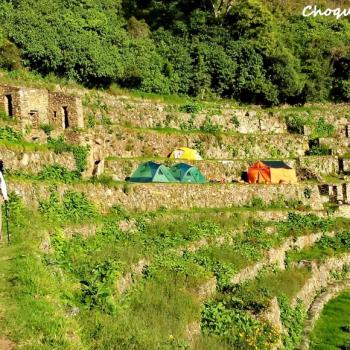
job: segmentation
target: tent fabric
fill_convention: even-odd
[[[147,162],[140,165],[139,166],[129,179],[130,182],[139,182],[143,183],[156,182],[178,182],[174,177],[166,166],[152,162]]]
[[[262,163],[270,168],[278,168],[289,169],[293,169],[285,163],[286,162],[280,161],[262,161]]]
[[[285,183],[297,183],[297,178],[295,170],[290,167],[282,161],[260,161],[249,167],[248,172],[248,183],[270,183],[274,184]]]
[[[202,159],[197,150],[185,147],[180,147],[173,150],[168,157],[174,159],[193,160],[202,160]]]
[[[170,168],[170,171],[175,178],[177,180],[181,182],[192,183],[205,183],[206,181],[205,177],[198,168],[195,167],[184,163],[180,163],[175,165]]]

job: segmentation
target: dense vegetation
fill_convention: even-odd
[[[18,71],[23,66],[47,75],[54,74],[92,86],[108,86],[113,83],[121,87],[164,94],[179,94],[210,98],[222,97],[236,99],[243,102],[274,104],[286,102],[301,103],[307,101],[334,100],[348,101],[350,97],[349,49],[350,25],[347,18],[338,20],[333,17],[304,18],[301,14],[303,6],[300,1],[275,1],[252,0],[227,1],[205,0],[198,1],[180,0],[157,1],[153,0],[100,0],[96,1],[86,0],[0,0],[0,65],[7,69]],[[333,1],[325,5],[338,5]],[[347,1],[342,1],[342,6],[347,5]]]

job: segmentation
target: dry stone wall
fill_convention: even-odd
[[[199,129],[204,125],[205,121],[210,119],[211,123],[222,128],[223,131],[236,131],[240,133],[257,133],[261,132],[268,133],[287,133],[287,127],[284,119],[265,113],[261,110],[254,110],[234,109],[228,105],[214,107],[204,104],[203,110],[196,114],[180,112],[180,105],[169,105],[155,101],[139,100],[133,100],[122,97],[116,97],[109,95],[99,96],[108,109],[108,114],[114,124],[125,125],[142,128],[167,128],[182,129],[184,128]]]
[[[317,321],[321,314],[324,307],[327,303],[338,295],[344,290],[350,288],[350,279],[346,279],[340,282],[334,283],[327,288],[327,290],[314,300],[308,312],[308,318],[305,324],[304,329],[303,338],[300,347],[301,350],[305,350],[309,349],[310,341],[310,336],[313,329]]]
[[[292,158],[303,155],[309,148],[308,141],[305,136],[286,134],[282,136],[278,135],[234,135],[222,134],[218,135],[198,133],[186,133],[188,134],[159,132],[148,130],[136,130],[123,128],[119,128],[108,133],[102,127],[97,133],[95,137],[104,138],[106,147],[105,152],[106,156],[125,157],[166,157],[174,148],[184,146],[194,148],[200,151],[205,158],[210,159],[227,159],[238,158],[243,159],[266,158]]]
[[[338,137],[336,138],[320,138],[319,141],[320,145],[325,147],[331,150],[333,155],[342,156],[348,153],[349,152],[350,142],[350,138],[342,138]]]
[[[198,168],[205,176],[207,180],[213,179],[218,180],[224,179],[226,181],[230,182],[239,179],[243,172],[247,170],[252,161],[246,160],[240,160],[198,161],[187,161],[164,159],[153,159],[153,161],[160,163],[164,163],[169,166],[180,162],[184,162],[192,165]],[[106,160],[105,165],[105,174],[113,177],[114,180],[123,180],[134,172],[141,163],[147,161],[146,159],[141,160],[135,159],[121,159]],[[295,166],[295,161],[291,160],[285,161],[291,166]]]
[[[75,160],[72,154],[70,153],[55,154],[54,152],[46,151],[33,151],[33,152],[13,150],[7,148],[3,146],[0,146],[0,159],[3,160],[6,170],[13,171],[18,171],[35,174],[39,172],[44,166],[49,165],[58,164],[65,167],[69,170],[75,170]]]
[[[296,305],[298,299],[300,299],[307,310],[308,310],[318,291],[325,287],[329,284],[332,279],[331,271],[337,271],[341,270],[345,266],[350,266],[350,254],[345,254],[340,257],[329,258],[323,265],[319,266],[315,263],[312,264],[312,274],[311,278],[307,281],[303,287],[295,297],[292,302],[293,305]]]
[[[323,209],[317,185],[308,185],[307,187],[310,192],[310,196],[305,196],[304,192],[306,188],[304,185],[254,185],[232,184],[213,184],[199,185],[193,184],[130,184],[111,187],[106,187],[101,185],[85,184],[77,184],[73,186],[67,185],[59,185],[59,193],[62,195],[64,191],[69,189],[86,193],[88,199],[95,203],[101,210],[105,210],[117,203],[129,210],[144,211],[156,210],[162,207],[182,209],[193,208],[204,208],[225,207],[242,206],[251,202],[252,198],[260,198],[267,204],[281,199],[290,200],[300,200],[304,205],[309,205],[311,209],[318,210]],[[32,184],[34,183],[10,181],[9,186],[10,191],[14,191],[23,198],[26,203],[36,206],[39,200],[46,199],[49,195],[49,186],[43,183]]]
[[[248,167],[254,162],[250,160],[236,159],[232,160],[220,160],[216,161],[212,160],[192,161],[183,161],[194,166],[195,166],[205,175],[207,179],[214,179],[218,180],[223,179],[229,182],[241,178],[242,172],[247,171]],[[117,159],[107,159],[104,166],[105,174],[118,181],[123,180],[130,175],[136,170],[140,163],[150,160],[160,163],[164,163],[170,166],[176,163],[182,162],[181,160],[159,159],[150,158],[148,159],[134,159],[121,158]],[[330,156],[320,157],[301,157],[297,160],[289,159],[283,159],[290,166],[294,168],[308,168],[318,175],[331,175],[339,173],[339,162],[337,157]]]
[[[331,175],[338,174],[340,169],[339,168],[339,161],[338,157],[334,156],[309,156],[307,157],[299,157],[298,162],[298,166],[302,168],[306,168],[311,170],[315,172],[316,174],[321,175]]]

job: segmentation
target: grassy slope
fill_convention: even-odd
[[[326,305],[316,325],[311,337],[311,344],[310,349],[315,350],[334,350],[338,349],[342,346],[347,350],[350,346],[350,291],[345,291]],[[343,327],[348,327],[346,332]],[[348,347],[345,347],[346,343]]]

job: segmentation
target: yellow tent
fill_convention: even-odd
[[[196,150],[185,147],[181,147],[174,149],[168,157],[173,159],[192,160],[200,160],[202,159],[198,152]]]

